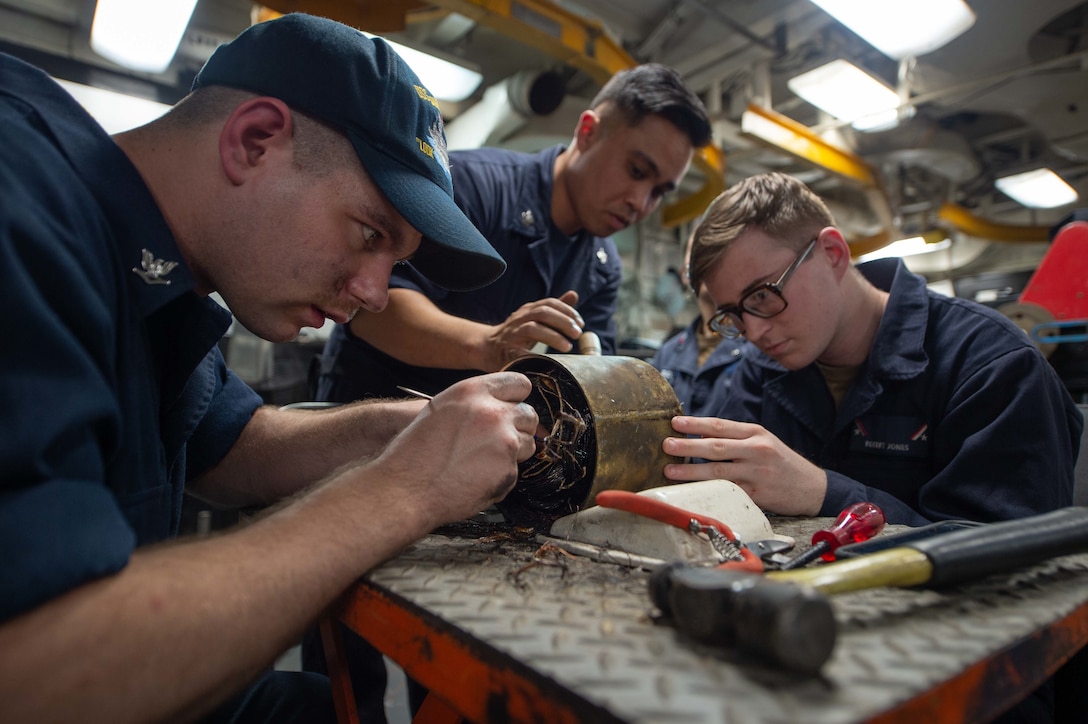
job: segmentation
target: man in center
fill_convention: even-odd
[[[702,103],[672,68],[648,63],[616,74],[579,116],[570,146],[556,146],[534,154],[491,148],[450,152],[450,164],[457,204],[509,264],[507,272],[497,282],[476,291],[451,292],[429,282],[409,264],[393,270],[388,305],[382,313],[361,313],[333,330],[320,360],[316,399],[343,403],[366,397],[404,396],[398,385],[433,394],[468,376],[497,370],[541,343],[558,352],[569,352],[583,330],[597,333],[603,354],[615,353],[617,328],[614,315],[623,268],[611,235],[639,221],[657,208],[665,194],[675,189],[688,169],[695,150],[710,142],[710,124]]]

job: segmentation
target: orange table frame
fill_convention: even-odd
[[[345,724],[358,722],[351,686],[334,620],[339,620],[373,644],[431,692],[414,721],[436,723],[474,721],[618,722],[623,720],[472,637],[443,624],[436,617],[364,580],[350,589],[321,623],[339,721]],[[921,720],[933,724],[988,720],[1024,698],[1088,644],[1088,600],[1073,611],[1006,648],[996,652],[935,687],[867,720],[881,724],[913,724]]]

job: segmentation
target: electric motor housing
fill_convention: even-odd
[[[682,458],[663,453],[662,441],[673,434],[671,419],[681,413],[681,406],[671,386],[650,363],[631,357],[565,354],[528,354],[508,364],[503,370],[526,374],[534,386],[527,400],[540,417],[537,452],[520,465],[517,485],[498,506],[509,522],[531,525],[542,524],[592,505],[597,493],[607,489],[636,491],[671,484],[663,475],[665,464],[682,462]]]

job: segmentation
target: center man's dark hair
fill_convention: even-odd
[[[608,81],[593,100],[590,107],[594,110],[607,103],[612,104],[631,127],[636,125],[649,115],[660,115],[686,134],[695,148],[706,146],[711,141],[711,126],[705,107],[699,98],[684,82],[675,70],[665,65],[649,63],[618,72]]]

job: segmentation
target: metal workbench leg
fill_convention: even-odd
[[[337,720],[341,724],[359,724],[358,715],[348,667],[346,663],[342,639],[333,619],[326,614],[319,619],[319,627],[327,664],[327,669],[332,689],[334,704]]]

